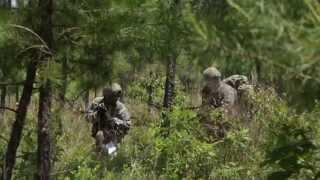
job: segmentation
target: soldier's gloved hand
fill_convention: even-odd
[[[112,117],[113,122],[117,125],[123,125],[124,124],[123,120],[122,120],[118,118],[114,117],[113,119]]]
[[[125,121],[122,120],[118,118],[113,118],[115,123],[118,128],[124,130],[125,131],[129,130],[130,126],[130,124],[129,124]]]

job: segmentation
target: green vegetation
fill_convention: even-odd
[[[320,103],[320,74],[319,43],[320,3],[312,0],[241,0],[144,0],[62,1],[22,1],[17,9],[6,6],[0,8],[0,164],[3,168],[9,161],[13,167],[12,179],[34,179],[44,175],[54,179],[319,179],[320,175]],[[210,115],[213,120],[222,119],[228,124],[227,136],[221,139],[209,136],[201,123],[198,115],[202,82],[201,72],[210,65],[218,66],[224,77],[235,74],[247,75],[255,88],[247,102],[247,115],[232,118],[225,116],[222,109],[212,109]],[[99,158],[94,151],[94,140],[91,136],[91,125],[84,118],[85,108],[94,97],[101,95],[101,89],[113,82],[119,82],[124,90],[123,100],[131,112],[133,125],[121,144],[116,156]],[[38,162],[39,157],[46,157],[51,167],[48,173],[41,174],[39,169],[47,162]],[[16,142],[18,147],[16,155],[9,150]],[[0,175],[5,179],[7,170],[1,168]],[[23,110],[27,110],[26,119],[23,118]],[[44,147],[50,147],[50,152],[46,152]],[[20,132],[22,136],[11,138]],[[14,156],[15,162],[9,156]]]

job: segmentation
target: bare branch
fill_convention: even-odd
[[[0,109],[2,109],[7,110],[12,112],[17,113],[17,110],[9,107],[0,107]]]
[[[46,50],[48,48],[43,45],[34,45],[29,47],[28,47],[24,49],[20,52],[19,52],[17,56],[19,56],[29,51],[29,50],[36,49],[37,49],[44,53],[44,54],[53,55],[51,52]]]
[[[48,49],[49,49],[47,43],[35,32],[29,28],[24,26],[14,24],[10,24],[10,26],[20,29],[24,30],[30,33],[35,36],[38,40],[40,40],[41,43]]]

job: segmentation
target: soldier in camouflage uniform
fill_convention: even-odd
[[[206,69],[203,73],[205,84],[205,85],[202,91],[202,105],[215,107],[216,108],[221,107],[230,108],[236,104],[237,98],[237,91],[232,87],[221,80],[221,74],[215,67],[211,67]]]
[[[108,150],[108,147],[110,144],[115,146],[124,136],[128,131],[130,127],[131,123],[130,119],[130,115],[127,109],[124,104],[120,102],[119,98],[120,99],[122,92],[120,85],[116,84],[112,84],[112,88],[105,88],[103,91],[103,97],[98,97],[93,100],[88,109],[86,117],[87,120],[92,123],[92,136],[96,139],[96,143],[98,151],[104,150]]]
[[[228,128],[228,124],[224,121],[225,119],[223,114],[227,114],[232,115],[234,114],[234,108],[237,102],[237,91],[232,87],[221,80],[221,73],[214,67],[208,67],[203,73],[205,84],[204,88],[202,90],[202,106],[199,113],[203,127],[207,130],[208,134],[216,138],[223,138],[225,135]],[[218,116],[213,119],[210,113],[212,110],[217,108],[223,108],[224,113]]]
[[[249,84],[248,78],[246,76],[242,75],[233,75],[227,78],[223,79],[223,82],[229,85],[235,89],[238,90],[242,88],[244,86],[248,84]]]
[[[247,77],[243,75],[233,75],[223,80],[226,84],[228,84],[237,90],[238,94],[238,101],[236,109],[238,115],[240,115],[244,120],[249,121],[252,117],[252,112],[251,112],[253,107],[252,100],[253,95],[254,91],[253,85],[250,84]]]

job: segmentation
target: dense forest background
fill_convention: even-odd
[[[0,174],[3,179],[193,179],[314,179],[320,178],[319,129],[320,106],[317,101],[320,97],[320,2],[313,0],[145,0],[0,0]],[[202,70],[212,65],[217,66],[225,78],[234,74],[246,75],[255,88],[250,98],[250,119],[241,118],[227,119],[232,125],[225,138],[216,140],[209,139],[197,119],[197,107],[201,104]],[[101,95],[101,90],[113,82],[118,82],[124,90],[123,100],[131,112],[133,125],[122,143],[116,157],[97,158],[93,152],[94,142],[90,134],[90,124],[84,118],[85,109],[93,98]],[[212,117],[219,116],[220,111],[214,111]]]

